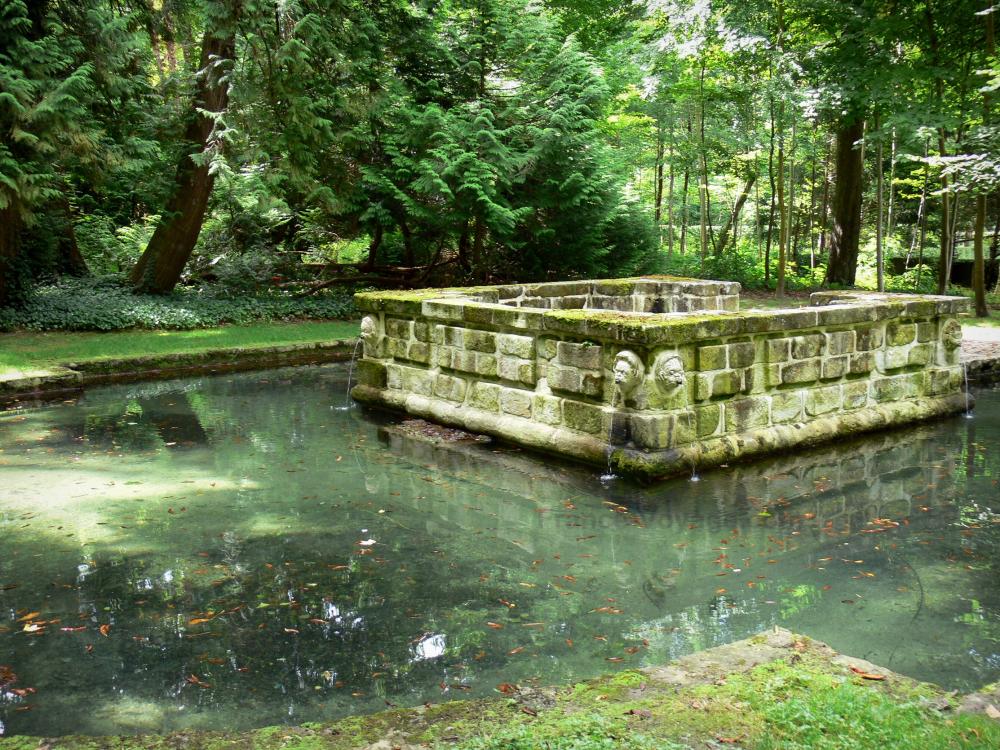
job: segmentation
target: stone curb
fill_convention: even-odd
[[[355,350],[357,338],[330,341],[255,348],[230,348],[149,356],[144,356],[66,364],[53,368],[45,374],[4,380],[0,379],[0,403],[26,399],[56,397],[78,391],[87,386],[111,383],[164,379],[186,375],[242,371],[292,365],[321,364],[349,359]]]

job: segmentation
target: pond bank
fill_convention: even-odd
[[[151,750],[155,748],[293,750],[412,750],[433,747],[485,750],[540,747],[569,750],[597,747],[605,749],[755,748],[772,747],[847,748],[993,748],[1000,745],[1000,686],[964,697],[915,681],[860,659],[838,654],[823,643],[777,628],[750,638],[688,656],[666,665],[624,672],[561,688],[500,684],[495,699],[439,703],[348,718],[329,724],[309,724],[298,727],[270,727],[242,733],[193,732],[127,737],[0,738],[0,750],[65,749],[96,750]]]
[[[97,334],[0,334],[0,404],[20,400],[58,397],[94,385],[221,372],[261,369],[291,365],[320,364],[349,359],[355,347],[357,324],[348,322],[316,322],[308,323],[241,326],[178,332],[149,331]]]

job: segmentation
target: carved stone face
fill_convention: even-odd
[[[640,384],[644,375],[644,367],[640,358],[633,352],[627,350],[617,353],[613,366],[614,381],[622,396],[629,396]]]
[[[957,349],[962,345],[962,331],[961,326],[958,321],[952,318],[945,323],[942,328],[942,342],[946,348],[950,351]]]
[[[360,335],[361,339],[364,344],[366,352],[369,356],[373,355],[379,338],[378,324],[375,318],[371,316],[367,316],[362,319],[360,329]]]
[[[686,380],[684,368],[682,361],[678,355],[670,353],[661,353],[656,359],[653,366],[653,375],[657,386],[663,393],[668,394],[677,388],[684,385]]]

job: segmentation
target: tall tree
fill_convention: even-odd
[[[176,286],[197,242],[215,181],[213,158],[222,147],[221,130],[229,99],[229,76],[236,50],[236,31],[242,8],[242,0],[221,0],[209,6],[203,36],[199,68],[195,83],[195,93],[184,138],[187,146],[177,167],[174,191],[167,204],[163,216],[143,254],[132,271],[131,278],[137,291],[160,294],[168,293]]]

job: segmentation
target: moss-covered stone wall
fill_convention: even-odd
[[[809,308],[738,312],[738,283],[653,278],[359,294],[364,351],[355,398],[603,466],[609,462],[620,472],[657,477],[936,416],[966,408],[960,358],[961,330],[955,316],[969,305],[962,298],[854,293],[816,293]]]

